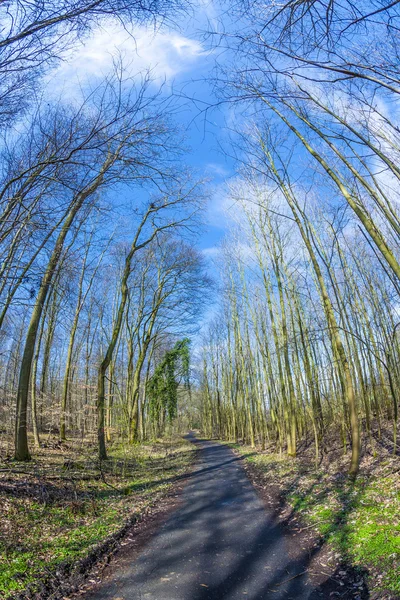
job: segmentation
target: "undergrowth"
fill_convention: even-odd
[[[301,517],[305,523],[311,524],[324,540],[332,546],[334,559],[361,569],[367,569],[370,574],[370,586],[375,592],[382,591],[400,595],[400,494],[399,459],[395,457],[374,457],[367,454],[362,460],[360,474],[353,484],[346,475],[345,460],[326,460],[318,469],[304,462],[301,458],[290,459],[280,455],[255,451],[251,448],[234,444],[235,448],[245,455],[247,460],[262,477],[265,483],[272,482],[279,485],[281,495],[290,505],[294,513]]]
[[[5,460],[0,463],[0,598],[12,597],[28,587],[32,592],[44,574],[56,570],[60,564],[72,563],[84,557],[99,543],[122,528],[133,514],[140,515],[167,491],[176,477],[186,472],[193,459],[194,447],[188,442],[180,439],[167,440],[125,448],[116,446],[110,450],[110,459],[100,465],[95,458],[95,447],[82,445],[78,452],[68,445],[40,451],[31,462],[22,465]]]

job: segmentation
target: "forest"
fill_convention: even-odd
[[[149,592],[151,600],[266,598],[377,598],[392,600],[400,597],[400,450],[399,427],[400,369],[400,111],[399,2],[360,1],[193,0],[5,0],[0,5],[0,594],[7,600],[69,598],[71,593],[87,594],[87,581],[101,583],[103,568],[133,529],[146,540],[168,512],[174,496],[189,494],[199,464],[215,470],[213,447],[239,461],[264,502],[289,507],[298,531],[308,530],[321,550],[320,566],[332,569],[323,587],[309,578],[310,565],[272,585],[248,592],[227,583],[199,584],[204,590]],[[95,598],[109,597],[100,588]]]

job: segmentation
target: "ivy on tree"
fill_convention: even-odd
[[[162,361],[156,368],[146,387],[149,400],[150,415],[153,421],[159,422],[167,419],[170,423],[177,415],[178,388],[182,379],[186,390],[190,391],[190,341],[187,337],[182,340],[178,341],[172,349],[166,352]]]

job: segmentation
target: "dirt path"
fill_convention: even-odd
[[[140,555],[130,561],[125,557],[118,565],[118,557],[111,573],[99,587],[84,596],[85,600],[251,600],[295,600],[329,598],[332,588],[317,584],[307,571],[312,555],[309,548],[302,548],[300,541],[287,534],[273,512],[268,510],[257,495],[241,464],[241,459],[227,447],[213,442],[202,442],[199,462],[185,485],[179,509],[173,513],[143,549]]]

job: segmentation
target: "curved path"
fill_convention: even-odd
[[[273,513],[268,511],[258,497],[241,464],[241,460],[228,447],[212,442],[202,442],[199,462],[185,485],[180,507],[149,542],[137,559],[116,570],[110,579],[84,598],[90,600],[265,600],[301,600],[325,597],[322,591],[314,589],[305,572],[309,559],[309,553],[297,548],[293,559],[293,539],[287,536]]]

